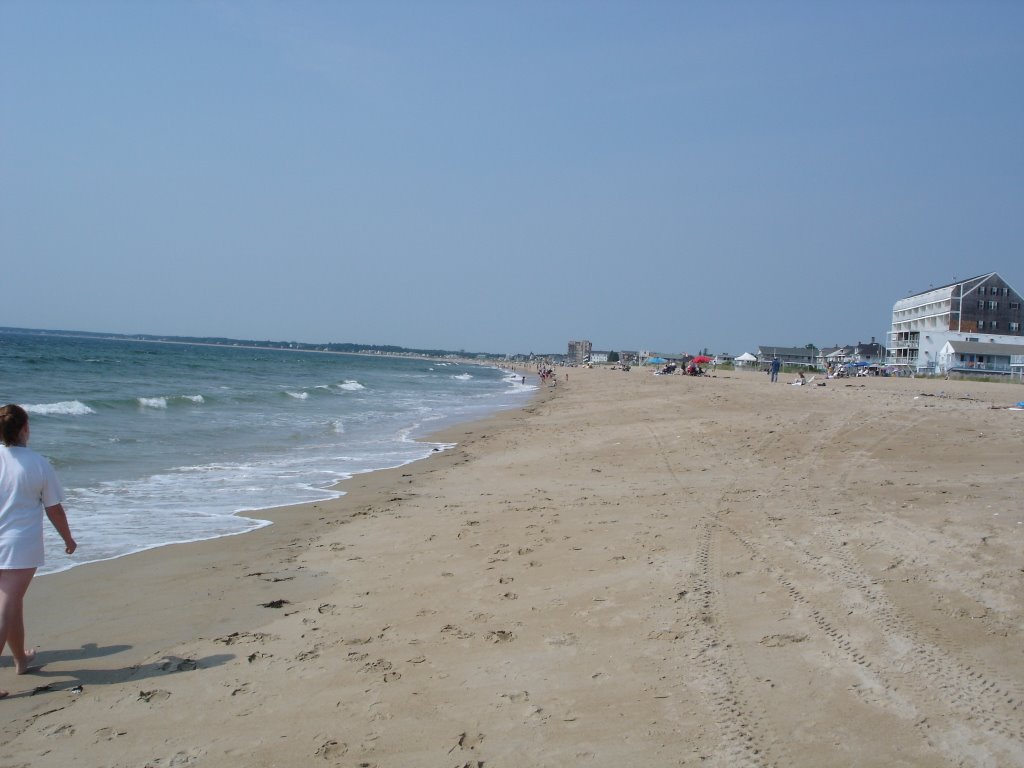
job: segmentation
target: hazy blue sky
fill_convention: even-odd
[[[884,336],[897,298],[960,278],[995,270],[1024,291],[1024,2],[388,2],[68,2],[0,0],[0,247],[4,266],[0,325],[117,332],[375,343],[499,352],[562,351],[568,339],[589,338],[597,349],[742,352],[762,344],[849,343]]]

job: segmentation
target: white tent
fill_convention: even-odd
[[[757,360],[756,356],[748,352],[745,352],[733,359],[737,365],[742,366],[752,363],[756,362]]]

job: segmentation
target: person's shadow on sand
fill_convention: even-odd
[[[197,659],[167,656],[159,661],[118,668],[98,669],[93,668],[50,670],[45,667],[50,663],[98,658],[119,653],[130,649],[131,645],[98,646],[89,642],[76,649],[70,649],[39,651],[32,666],[22,679],[37,678],[53,678],[56,682],[37,685],[34,689],[10,695],[13,697],[23,697],[69,689],[79,693],[87,686],[106,685],[132,681],[140,681],[188,671],[219,666],[235,658],[235,654],[216,654]]]

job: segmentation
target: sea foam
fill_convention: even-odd
[[[96,413],[93,409],[80,401],[74,400],[43,404],[27,405],[23,406],[26,412],[41,415],[68,415],[75,416],[86,415]]]

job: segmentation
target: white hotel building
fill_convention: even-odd
[[[1021,296],[994,272],[929,290],[897,301],[893,308],[887,360],[887,365],[904,365],[921,373],[976,372],[1020,375],[1024,370],[1024,338]]]

